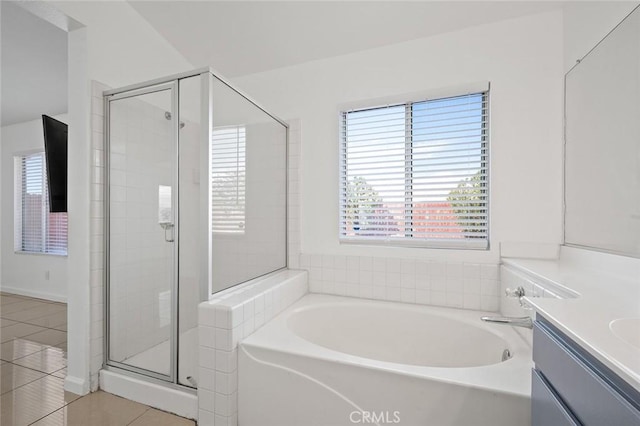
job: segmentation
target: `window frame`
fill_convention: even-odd
[[[463,250],[476,250],[487,251],[491,249],[491,191],[490,142],[491,138],[490,129],[490,82],[477,82],[460,86],[393,96],[365,101],[361,101],[338,105],[338,201],[337,234],[339,244],[379,246],[406,248],[446,249]],[[389,238],[385,237],[377,237],[347,236],[342,233],[343,220],[342,216],[346,211],[343,194],[344,184],[342,170],[346,168],[346,140],[343,131],[345,127],[345,118],[347,113],[356,111],[367,110],[404,105],[407,126],[411,127],[411,115],[407,116],[406,111],[411,111],[413,104],[418,103],[481,93],[485,96],[486,104],[485,122],[483,130],[484,139],[482,148],[485,154],[486,171],[484,175],[486,207],[486,238],[470,239],[458,239],[414,238],[409,236]],[[409,133],[405,129],[405,158],[413,159],[412,142]],[[413,178],[411,169],[410,173],[409,180]]]
[[[50,225],[51,213],[48,208],[50,202],[48,196],[48,185],[46,167],[46,155],[44,150],[40,149],[25,151],[13,153],[13,161],[14,165],[13,178],[14,203],[13,207],[14,221],[13,229],[14,235],[14,254],[23,255],[49,256],[60,257],[68,257],[68,212],[55,214],[65,214],[67,223],[67,231],[64,240],[65,243],[64,252],[48,251],[49,244],[48,232]],[[24,194],[22,177],[25,173],[24,166],[25,159],[37,155],[41,156],[42,162],[42,173],[43,203],[46,220],[42,221],[47,224],[43,226],[42,235],[42,251],[28,250],[24,250],[24,240],[23,236],[24,222],[24,209],[23,200]],[[20,174],[20,181],[16,178]]]

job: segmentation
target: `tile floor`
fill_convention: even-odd
[[[59,303],[0,292],[0,426],[25,425],[53,426],[72,425],[104,425],[161,426],[170,425],[181,426],[194,425],[194,422],[100,391],[81,397],[62,389],[66,372],[66,304]]]

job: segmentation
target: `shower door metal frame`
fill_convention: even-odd
[[[103,281],[104,285],[103,368],[107,370],[115,370],[122,374],[151,380],[166,386],[193,392],[194,388],[180,384],[178,380],[179,356],[179,226],[178,218],[179,203],[176,197],[174,222],[178,224],[175,236],[174,255],[175,264],[173,289],[175,297],[172,298],[172,314],[176,320],[172,323],[171,354],[171,374],[168,376],[109,360],[109,267],[109,155],[109,101],[157,91],[161,86],[176,86],[173,90],[172,107],[174,115],[174,132],[176,155],[175,159],[176,163],[175,173],[176,185],[179,185],[179,123],[180,119],[179,100],[180,80],[197,76],[201,76],[201,102],[202,106],[200,158],[201,182],[205,180],[209,184],[201,186],[201,199],[207,199],[207,204],[201,206],[200,224],[202,229],[206,229],[206,235],[201,239],[200,291],[206,294],[207,299],[212,293],[212,262],[210,256],[212,252],[211,203],[211,191],[210,142],[209,137],[214,127],[213,94],[214,77],[283,126],[286,132],[285,159],[285,262],[283,267],[265,274],[266,275],[288,269],[289,253],[288,241],[289,169],[289,125],[283,120],[268,111],[251,97],[236,88],[211,67],[197,69],[118,88],[103,91],[105,117],[104,126],[105,177],[104,190],[104,268]],[[178,188],[175,197],[179,196],[179,186]]]
[[[104,122],[105,148],[104,160],[105,165],[104,204],[104,241],[105,245],[104,262],[104,295],[105,307],[104,330],[104,356],[103,367],[112,367],[153,378],[170,383],[177,383],[178,345],[179,320],[178,316],[179,290],[179,234],[180,230],[179,215],[179,116],[179,79],[175,79],[142,87],[104,92],[104,104],[105,118]],[[172,200],[173,240],[173,268],[171,281],[170,361],[169,375],[163,374],[110,359],[110,347],[111,343],[110,328],[110,240],[110,115],[110,102],[160,92],[167,90],[171,90],[171,98],[173,158],[173,166],[172,177],[173,187],[171,196]]]

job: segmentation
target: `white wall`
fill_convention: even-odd
[[[60,301],[66,301],[67,295],[67,257],[39,254],[18,254],[14,252],[14,156],[25,152],[37,150],[44,150],[44,140],[41,120],[35,120],[3,127],[1,131],[2,143],[1,148],[2,192],[4,196],[1,201],[2,219],[2,274],[0,280],[0,286],[3,291]],[[67,122],[67,114],[56,116],[62,122]],[[49,279],[45,278],[48,271]]]
[[[356,53],[242,77],[234,80],[237,85],[265,105],[267,109],[285,118],[300,118],[302,138],[300,178],[302,252],[335,255],[355,254],[362,256],[405,257],[472,262],[498,262],[498,244],[502,241],[561,243],[562,98],[563,88],[562,12],[549,13],[511,20]],[[491,161],[491,251],[428,250],[340,245],[337,238],[338,196],[338,111],[341,104],[407,93],[458,86],[481,81],[491,81],[490,139]]]
[[[606,2],[574,1],[565,5],[563,10],[564,48],[564,72],[568,71],[575,65],[577,60],[582,58],[626,16],[640,3],[633,1],[614,1]]]
[[[114,87],[118,87],[193,69],[194,67],[125,1],[88,2],[52,1],[52,4],[64,13],[86,26],[88,47],[87,56],[89,78]]]

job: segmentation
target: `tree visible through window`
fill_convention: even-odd
[[[439,247],[443,246],[483,248],[488,245],[488,97],[486,92],[468,95],[342,112],[340,237],[342,241],[361,240],[379,243],[396,243]]]
[[[43,151],[28,155],[14,157],[15,176],[14,245],[15,250],[19,252],[39,253],[67,255],[67,213],[50,213],[49,198],[46,174],[46,163]]]

